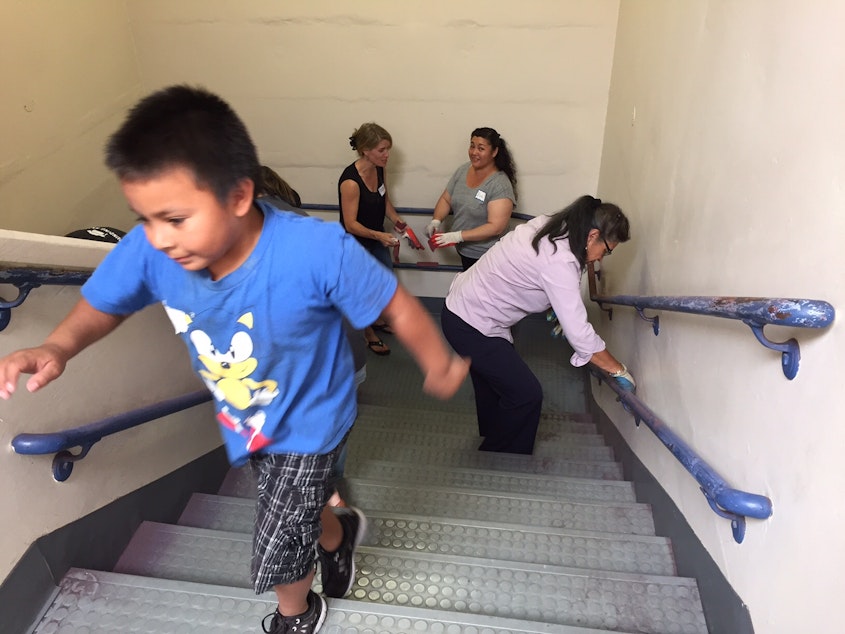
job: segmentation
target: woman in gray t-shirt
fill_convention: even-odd
[[[468,153],[470,161],[457,169],[434,208],[433,218],[425,230],[430,237],[434,236],[434,243],[438,248],[455,245],[465,270],[474,264],[506,231],[516,199],[516,170],[510,153],[504,139],[492,128],[476,128],[472,133]],[[450,232],[439,232],[440,225],[451,210],[455,216]]]

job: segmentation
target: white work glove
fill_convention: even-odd
[[[615,380],[620,387],[626,391],[634,393],[636,392],[636,383],[632,375],[628,371],[627,367],[622,363],[622,369],[618,372],[609,374],[609,376]]]
[[[453,231],[435,235],[435,242],[439,248],[463,242],[462,231]]]
[[[426,230],[426,235],[430,238],[437,230],[441,226],[441,221],[433,218],[430,222],[426,227],[425,232]]]

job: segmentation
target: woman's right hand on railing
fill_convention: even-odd
[[[60,376],[64,371],[67,361],[64,351],[58,346],[46,343],[38,347],[19,350],[8,355],[0,360],[0,398],[8,400],[15,391],[20,374],[29,374],[33,375],[26,382],[27,391],[34,392],[48,384]]]

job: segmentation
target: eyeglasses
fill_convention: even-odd
[[[605,249],[604,256],[608,256],[612,255],[613,249],[609,247],[609,245],[607,241],[603,236],[602,238],[605,245]]]

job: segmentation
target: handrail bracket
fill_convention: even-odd
[[[644,311],[641,307],[635,306],[635,308],[640,318],[652,324],[652,328],[656,337],[659,333],[659,315],[654,315],[656,316],[650,318],[645,315]]]
[[[16,298],[10,301],[6,300],[0,295],[0,331],[4,330],[10,322],[11,318],[11,309],[19,306],[25,301],[31,290],[32,290],[42,285],[34,282],[19,281],[7,282],[18,289],[18,294]]]
[[[745,516],[730,512],[720,507],[712,496],[702,487],[700,488],[712,510],[721,517],[730,520],[734,539],[738,544],[743,542],[746,530],[746,520]]]
[[[743,320],[751,329],[758,341],[764,346],[768,348],[782,353],[781,359],[782,369],[785,376],[790,380],[794,379],[798,372],[800,361],[800,348],[797,340],[793,338],[781,343],[777,343],[772,341],[766,337],[763,331],[765,324],[761,324],[748,320]]]
[[[79,451],[76,455],[69,450],[61,450],[53,457],[52,465],[53,477],[58,482],[63,482],[67,480],[73,471],[74,462],[84,459],[94,444],[93,442],[81,446]]]

